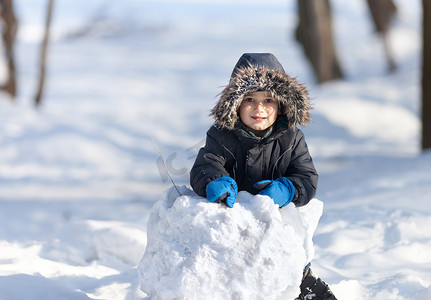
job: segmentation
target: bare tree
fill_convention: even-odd
[[[422,82],[422,148],[423,150],[431,148],[431,0],[422,0],[423,6],[423,41]]]
[[[42,43],[40,61],[39,77],[39,81],[37,91],[35,98],[35,105],[37,106],[41,104],[42,96],[44,87],[46,68],[47,53],[50,31],[50,26],[52,17],[53,5],[54,0],[48,0],[47,12],[46,19],[45,27],[44,36]]]
[[[389,72],[395,71],[396,67],[395,59],[394,59],[388,39],[388,33],[390,28],[391,22],[397,10],[395,5],[392,0],[367,0],[367,2],[372,18],[375,28],[378,33],[381,37],[383,42],[388,66]]]
[[[16,74],[15,69],[14,48],[17,29],[17,20],[14,11],[13,4],[13,0],[0,0],[0,17],[3,22],[2,35],[3,43],[8,72],[7,77],[5,81],[0,87],[0,88],[6,92],[14,98],[16,95]]]
[[[297,2],[299,17],[299,22],[296,31],[296,38],[302,45],[305,53],[311,64],[319,82],[323,82],[341,78],[343,77],[336,53],[332,31],[332,21],[330,4],[329,0],[298,0]]]

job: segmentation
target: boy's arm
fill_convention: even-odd
[[[317,187],[318,175],[309,152],[305,141],[303,131],[298,130],[289,166],[284,176],[289,179],[293,184],[295,188],[295,195],[292,201],[297,207],[305,205],[315,196]]]
[[[194,191],[199,195],[206,198],[206,188],[207,184],[217,178],[224,176],[230,176],[224,167],[225,161],[221,141],[220,133],[217,128],[212,127],[207,133],[206,143],[204,147],[200,149],[197,156],[194,164],[190,172],[190,183]]]

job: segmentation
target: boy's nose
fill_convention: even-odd
[[[261,102],[258,102],[256,105],[256,109],[259,110],[263,110],[264,106],[265,105]]]

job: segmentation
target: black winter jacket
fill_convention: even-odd
[[[318,178],[313,162],[308,150],[302,131],[295,127],[290,127],[281,121],[270,136],[260,141],[252,137],[242,127],[236,127],[231,130],[215,125],[208,130],[205,147],[201,148],[190,174],[190,183],[195,192],[201,196],[206,198],[206,185],[211,181],[222,176],[229,176],[235,179],[239,190],[245,190],[255,195],[258,191],[252,186],[260,180],[273,180],[283,176],[287,178],[295,185],[295,195],[292,202],[297,206],[302,206],[306,204],[315,196]]]

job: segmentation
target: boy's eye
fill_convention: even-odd
[[[249,102],[253,102],[255,100],[252,98],[246,98],[245,101]]]
[[[269,99],[265,99],[265,103],[272,103],[275,101],[271,98],[267,98]]]

